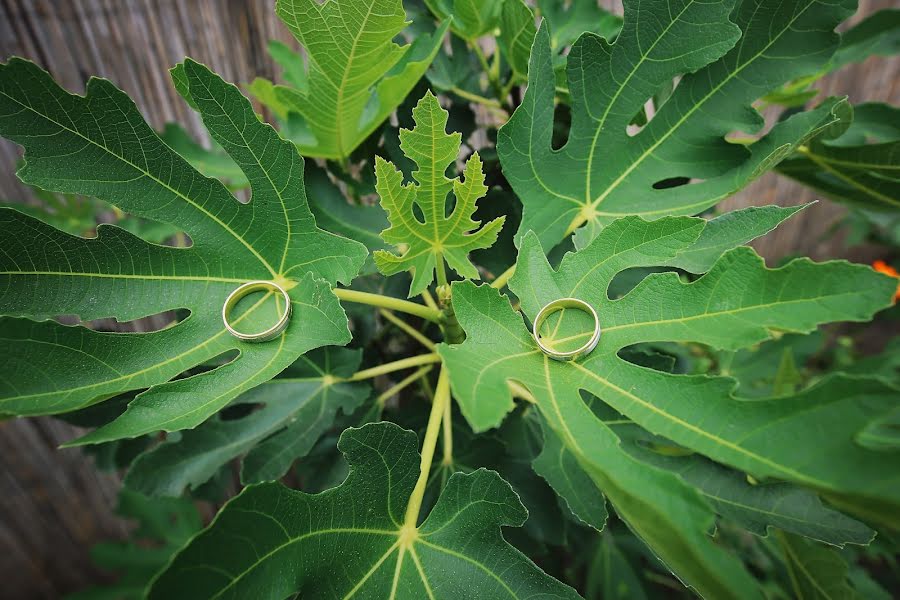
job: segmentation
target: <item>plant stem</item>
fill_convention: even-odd
[[[458,87],[454,87],[449,90],[458,96],[471,102],[477,103],[489,107],[499,109],[501,108],[501,104],[499,101],[475,94]]]
[[[444,411],[442,419],[442,434],[443,452],[442,465],[448,467],[453,464],[453,442],[452,419],[452,407],[450,402],[444,402]]]
[[[427,365],[422,367],[413,373],[387,389],[376,398],[376,403],[382,408],[388,399],[396,395],[411,384],[417,381],[433,369],[431,365]]]
[[[445,409],[444,405],[450,403],[450,390],[448,373],[446,369],[442,367],[438,380],[434,398],[424,438],[421,455],[420,474],[408,503],[403,526],[406,531],[413,531],[416,527],[433,459],[441,423]]]
[[[436,262],[435,262],[438,286],[447,286],[448,281],[444,264],[444,260],[442,254],[438,253],[436,257]]]
[[[432,296],[427,289],[422,291],[422,297],[426,305],[435,310],[440,310],[436,302]]]
[[[334,288],[333,292],[339,299],[352,302],[376,306],[383,308],[411,314],[436,323],[441,321],[442,315],[440,311],[433,308],[412,302],[378,294],[363,292],[341,288]]]
[[[471,40],[469,44],[479,61],[483,70],[487,74],[489,83],[493,89],[495,94],[499,97],[502,91],[498,80],[499,72],[499,62],[495,59],[494,65],[490,65],[480,46],[476,40]],[[497,52],[499,56],[499,48]]]
[[[500,275],[494,279],[490,286],[497,289],[502,289],[506,285],[509,280],[514,274],[516,269],[516,265],[512,265],[505,271]]]
[[[348,381],[358,381],[375,377],[381,375],[408,368],[413,367],[441,362],[440,356],[436,353],[429,353],[391,362],[368,369],[359,371],[345,380]]]
[[[421,333],[410,325],[386,309],[379,309],[380,314],[386,319],[412,337],[432,352],[435,350],[435,344]]]

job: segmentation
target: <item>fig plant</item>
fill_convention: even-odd
[[[772,168],[847,201],[897,207],[896,108],[868,104],[851,111],[846,98],[826,98],[805,109],[814,75],[896,48],[897,25],[864,28],[843,45],[836,28],[856,10],[854,0],[631,0],[619,17],[587,3],[438,0],[403,7],[400,0],[278,0],[276,11],[304,51],[270,44],[285,84],[258,79],[247,87],[278,127],[267,124],[241,90],[190,58],[171,69],[174,87],[200,116],[214,144],[204,149],[175,124],[154,132],[125,93],[105,79],[90,79],[84,97],[65,91],[39,66],[17,57],[0,66],[0,134],[25,148],[19,179],[42,190],[107,203],[138,225],[100,224],[94,236],[15,206],[0,209],[1,412],[9,416],[54,415],[92,430],[70,442],[123,472],[125,513],[155,524],[139,531],[161,542],[150,566],[130,570],[115,597],[188,598],[516,598],[641,597],[695,593],[707,598],[832,597],[883,592],[886,585],[859,568],[852,547],[888,554],[900,521],[897,352],[811,369],[809,357],[822,354],[821,324],[868,321],[892,305],[898,281],[861,264],[800,258],[772,269],[747,245],[805,208],[771,206],[716,213],[716,205]],[[243,488],[200,533],[190,502],[152,499],[174,497],[221,502],[234,481]],[[794,108],[769,129],[757,108],[778,99]],[[165,323],[151,332],[129,333],[127,322],[158,315]],[[186,532],[159,525],[167,508],[191,522]],[[147,236],[142,223],[157,223],[169,243]],[[841,167],[866,186],[851,193]]]

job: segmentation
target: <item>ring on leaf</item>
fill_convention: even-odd
[[[538,312],[533,325],[533,336],[541,351],[552,359],[559,361],[571,361],[586,355],[595,349],[601,336],[601,329],[598,316],[595,310],[588,302],[575,298],[568,297],[555,300],[547,304]],[[592,335],[586,343],[571,351],[562,352],[551,349],[543,343],[539,332],[541,327],[550,315],[566,308],[574,308],[582,311],[592,316],[594,322]]]
[[[262,342],[270,340],[276,337],[286,329],[291,315],[291,300],[286,290],[274,282],[260,280],[243,283],[228,295],[222,309],[222,320],[229,333],[240,340],[250,342]],[[256,291],[266,291],[280,293],[286,304],[286,309],[277,322],[271,327],[261,332],[249,334],[237,331],[229,322],[229,316],[232,310],[242,298]]]

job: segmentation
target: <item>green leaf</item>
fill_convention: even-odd
[[[421,35],[411,44],[400,46],[394,40],[407,24],[401,0],[278,0],[275,11],[305,50],[308,66],[303,76],[298,71],[303,63],[299,56],[289,78],[297,87],[273,86],[274,101],[270,99],[268,85],[255,83],[261,101],[276,110],[295,113],[302,117],[301,134],[291,136],[302,155],[343,160],[386,120],[393,110],[399,105],[425,72],[437,53],[448,24],[443,25],[433,36]],[[290,60],[288,56],[282,56],[283,64]]]
[[[689,484],[696,487],[719,515],[737,522],[743,528],[761,536],[767,536],[771,528],[780,529],[837,546],[847,543],[866,545],[874,538],[875,532],[863,524],[823,505],[817,495],[796,485],[785,483],[767,483],[751,484],[743,473],[721,466],[697,454],[682,456],[661,453],[652,449],[659,439],[633,424],[617,424],[612,426],[628,452],[642,461],[676,473]]]
[[[364,246],[319,230],[308,208],[302,178],[303,162],[295,148],[258,120],[241,92],[199,64],[187,60],[183,70],[191,98],[213,137],[245,172],[254,193],[250,204],[240,204],[220,182],[202,176],[155,135],[127,96],[103,79],[91,79],[84,98],[64,92],[46,73],[30,62],[15,59],[0,67],[0,134],[25,146],[25,165],[18,171],[21,180],[47,189],[99,197],[134,215],[170,223],[191,237],[190,249],[151,245],[114,226],[99,226],[96,239],[72,237],[14,211],[0,210],[0,235],[5,251],[0,270],[4,293],[0,301],[0,314],[41,319],[72,313],[84,320],[112,317],[126,321],[175,309],[186,309],[191,315],[162,330],[131,336],[20,318],[3,319],[3,354],[16,358],[5,362],[0,404],[2,412],[25,415],[68,412],[126,391],[146,388],[121,417],[80,441],[89,443],[194,427],[242,393],[270,379],[311,348],[348,342],[347,320],[329,285],[354,278],[366,255]],[[260,279],[277,280],[290,291],[293,314],[288,330],[271,342],[256,344],[242,343],[225,331],[220,314],[226,296],[241,283]],[[235,326],[258,332],[271,324],[281,310],[272,297],[249,297],[236,308]],[[218,367],[178,380],[172,379],[195,366],[231,352],[230,359]]]
[[[282,477],[296,459],[304,456],[319,438],[332,424],[339,410],[348,415],[368,397],[370,390],[367,384],[343,382],[339,380],[353,374],[359,367],[362,352],[335,348],[327,348],[302,357],[286,376],[267,382],[240,396],[232,404],[262,404],[260,408],[239,419],[211,419],[194,430],[186,432],[142,454],[132,465],[125,479],[125,484],[132,489],[151,496],[180,496],[185,488],[196,489],[209,480],[224,465],[236,457],[244,456],[241,480],[246,483],[276,480]]]
[[[480,224],[472,219],[477,201],[487,193],[481,159],[477,152],[470,157],[461,178],[450,179],[445,174],[459,153],[461,138],[460,133],[446,134],[447,113],[440,105],[436,97],[428,91],[412,111],[416,125],[412,130],[400,129],[401,150],[419,167],[413,173],[414,182],[403,184],[403,174],[391,163],[376,156],[376,188],[382,205],[387,212],[392,226],[381,233],[385,241],[406,248],[398,254],[383,250],[375,252],[375,263],[383,274],[390,275],[407,270],[414,271],[409,297],[419,294],[430,285],[437,269],[439,283],[446,284],[444,261],[464,278],[478,278],[478,272],[468,257],[469,251],[492,246],[504,222],[504,217],[495,218],[479,229]],[[452,192],[455,199],[452,210],[448,210],[448,195]],[[416,206],[424,218],[416,217]]]
[[[235,188],[243,188],[249,185],[247,178],[241,169],[229,155],[213,141],[212,149],[207,149],[195,142],[185,130],[178,123],[167,123],[160,137],[166,145],[179,154],[203,175],[220,179],[225,183]],[[178,66],[183,68],[183,63]]]
[[[500,526],[520,526],[528,515],[515,493],[495,472],[481,469],[469,474],[455,473],[427,518],[414,531],[401,528],[405,507],[420,471],[416,435],[388,422],[345,430],[338,445],[350,464],[350,474],[341,486],[316,495],[293,491],[274,483],[251,486],[225,506],[210,527],[185,546],[152,585],[148,598],[284,598],[294,594],[316,598],[375,597],[455,599],[469,596],[474,588],[485,598],[578,598],[574,591],[544,574],[527,558],[502,540]]]
[[[574,516],[583,523],[599,531],[604,529],[608,515],[603,497],[598,491],[588,475],[578,462],[577,458],[556,435],[547,429],[547,425],[543,422],[542,427],[545,432],[543,439],[544,443],[541,452],[532,463],[534,470],[546,480],[560,496]]]
[[[659,265],[677,267],[693,273],[702,273],[707,271],[724,252],[753,240],[770,232],[783,222],[808,206],[804,205],[789,207],[772,206],[750,207],[725,213],[710,220],[694,244],[679,253],[671,259]],[[581,249],[588,245],[593,237],[590,232],[591,227],[584,227],[575,232],[574,241],[576,249]]]
[[[900,450],[900,409],[896,409],[882,417],[872,421],[857,435],[857,442],[863,446],[874,450],[893,451]]]
[[[789,83],[774,91],[768,93],[764,98],[766,102],[787,107],[802,106],[820,92],[809,87],[826,75],[856,63],[861,63],[873,56],[890,56],[900,53],[900,9],[885,9],[869,15],[863,20],[842,34],[840,46],[826,65]]]
[[[381,207],[361,204],[350,204],[337,186],[330,180],[326,171],[311,161],[307,161],[304,177],[310,200],[310,208],[319,226],[328,231],[362,243],[371,251],[387,247],[379,234],[389,225],[385,212]]]
[[[570,46],[585,32],[590,32],[612,41],[621,30],[623,21],[621,17],[612,13],[593,2],[567,2],[563,0],[538,0],[537,4],[541,16],[549,23],[551,32],[551,48],[558,52]]]
[[[825,134],[798,148],[796,154],[778,166],[779,172],[826,195],[833,200],[871,211],[895,213],[900,212],[900,124],[900,108],[878,103],[869,103],[854,107],[854,121],[842,136],[829,140]]]
[[[151,499],[126,488],[120,490],[116,512],[121,517],[137,520],[139,526],[132,532],[128,541],[99,543],[91,548],[91,560],[105,571],[118,573],[116,581],[109,585],[97,586],[66,596],[66,600],[92,600],[96,599],[123,600],[138,600],[144,597],[147,588],[154,575],[162,569],[181,545],[202,528],[201,518],[191,500],[177,498]]]
[[[587,408],[580,392],[589,392],[632,421],[681,445],[758,477],[784,479],[819,489],[849,508],[885,522],[896,522],[896,480],[884,474],[896,472],[896,466],[884,456],[860,448],[853,439],[858,430],[890,407],[895,390],[879,382],[834,377],[797,398],[752,402],[731,397],[732,379],[667,374],[629,363],[617,355],[622,349],[644,342],[691,341],[731,350],[767,339],[770,330],[809,331],[822,322],[866,319],[890,302],[895,282],[864,267],[841,262],[817,264],[802,259],[772,271],[748,248],[727,252],[703,278],[684,284],[674,272],[650,276],[620,300],[607,299],[608,284],[622,269],[663,263],[695,243],[707,223],[702,219],[681,217],[648,222],[630,217],[608,225],[586,249],[565,255],[557,272],[550,267],[534,234],[525,238],[511,287],[530,319],[548,302],[562,297],[580,298],[597,308],[603,332],[598,347],[584,360],[566,363],[554,362],[540,352],[521,318],[493,288],[454,284],[452,306],[468,337],[462,345],[440,347],[457,401],[476,432],[496,426],[513,406],[506,383],[512,379],[532,392],[543,417],[619,514],[681,578],[704,595],[727,597],[752,587],[744,573],[705,538],[713,517],[706,501],[680,478],[639,463],[622,450],[618,437]],[[578,346],[589,334],[579,311],[568,311],[541,334],[559,349]]]
[[[847,579],[848,569],[846,562],[834,549],[824,547],[795,535],[781,533],[779,538],[795,596],[799,598],[814,600],[854,600],[859,597],[850,586]]]
[[[498,26],[502,8],[509,0],[425,0],[425,4],[438,19],[450,22],[452,31],[462,38],[470,42],[482,36],[491,32]]]
[[[754,133],[763,127],[763,117],[749,105],[780,83],[825,64],[839,43],[833,28],[852,11],[851,0],[829,5],[819,0],[744,0],[735,9],[733,0],[708,2],[655,0],[647,2],[625,2],[625,24],[613,45],[599,35],[585,32],[571,49],[567,64],[572,120],[567,142],[558,150],[551,148],[555,90],[549,27],[543,23],[534,41],[525,98],[498,136],[498,148],[505,176],[525,205],[517,242],[531,229],[548,249],[585,222],[593,226],[590,234],[618,217],[635,213],[649,218],[696,214],[722,200],[774,165],[810,136],[838,120],[837,112],[843,101],[828,99],[817,109],[790,117],[749,147],[727,141],[724,136],[735,131]],[[631,136],[627,128],[649,98],[681,75],[677,88],[645,126]]]
[[[869,15],[863,20],[842,34],[840,46],[829,63],[828,73],[854,63],[860,63],[872,56],[888,56],[900,54],[900,9],[884,9]]]
[[[820,330],[807,335],[786,334],[753,347],[739,350],[735,352],[727,351],[718,353],[720,366],[719,374],[731,377],[738,381],[737,393],[742,397],[769,397],[779,395],[776,391],[779,370],[785,361],[793,361],[794,365],[803,365],[814,355],[824,349],[825,337]]]
[[[611,600],[647,600],[641,579],[616,544],[613,536],[609,534],[600,536],[592,563],[588,573],[586,586],[588,590],[593,590],[596,595],[588,597],[596,597]]]
[[[521,0],[504,0],[501,16],[501,33],[497,40],[514,74],[524,78],[527,73],[529,57],[536,32],[535,18],[530,8]]]

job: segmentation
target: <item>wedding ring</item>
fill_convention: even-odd
[[[595,349],[600,339],[601,329],[598,316],[594,308],[586,302],[576,298],[568,297],[555,300],[547,304],[538,312],[533,325],[533,336],[541,351],[552,359],[559,361],[570,361],[586,355]],[[594,328],[590,339],[584,344],[574,350],[563,352],[556,351],[546,346],[541,340],[540,329],[550,315],[565,308],[573,308],[584,312],[592,316],[594,324]]]
[[[225,327],[231,335],[243,341],[252,342],[262,342],[270,340],[276,337],[285,330],[289,322],[291,314],[291,299],[287,292],[280,286],[274,282],[258,280],[260,281],[252,281],[242,284],[229,294],[222,308],[222,318]],[[232,310],[242,298],[256,291],[265,291],[279,293],[284,299],[286,307],[278,322],[265,331],[250,334],[237,331],[229,322],[229,317]]]

